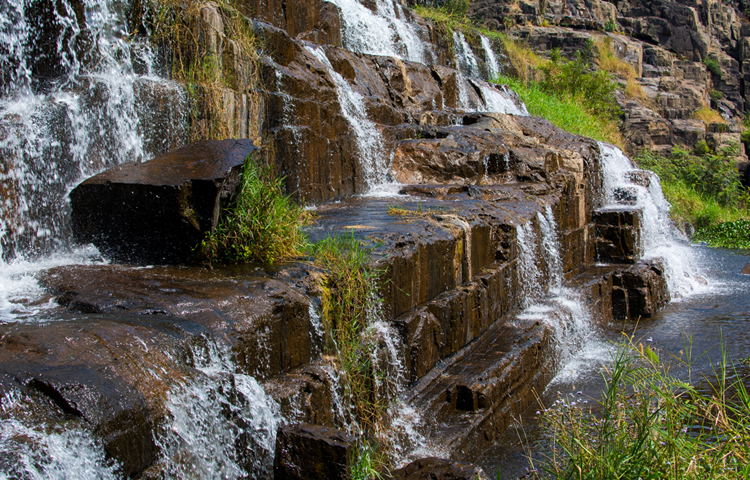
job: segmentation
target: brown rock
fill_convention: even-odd
[[[390,480],[489,480],[489,478],[481,468],[475,465],[467,463],[451,461],[434,457],[430,457],[413,461],[406,466],[392,472]]]
[[[745,265],[740,272],[740,274],[749,275],[750,275],[750,263],[746,264]]]
[[[337,429],[318,425],[303,424],[280,426],[277,435],[276,451],[274,462],[274,479],[279,480],[310,480],[314,479],[339,480],[349,479],[348,468],[348,463],[353,456],[355,448],[355,438],[347,433]]]

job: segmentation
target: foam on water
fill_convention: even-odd
[[[237,373],[229,351],[206,339],[205,345],[192,348],[193,358],[198,375],[171,390],[167,404],[168,420],[155,439],[162,452],[162,464],[166,475],[170,478],[219,478],[226,479],[249,478],[266,478],[272,469],[277,429],[281,422],[278,405],[268,397],[253,377]],[[246,443],[244,450],[237,447],[239,439]]]
[[[620,149],[600,141],[599,145],[602,157],[602,167],[605,193],[604,208],[620,208],[624,207],[642,209],[642,220],[640,241],[644,259],[662,258],[665,260],[666,276],[670,292],[673,300],[706,290],[707,286],[697,266],[692,249],[687,241],[673,225],[668,215],[670,206],[664,197],[658,178],[654,173],[638,169]]]

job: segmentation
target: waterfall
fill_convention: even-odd
[[[538,255],[538,244],[533,222],[530,221],[517,227],[517,239],[519,252],[517,269],[518,275],[519,294],[521,305],[525,307],[529,306],[542,296],[544,285],[542,284],[543,276],[537,263]]]
[[[654,173],[638,169],[620,149],[614,146],[600,142],[604,189],[604,208],[621,208],[625,206],[642,210],[640,245],[644,259],[661,258],[665,259],[666,276],[670,292],[674,300],[702,289],[703,285],[689,244],[672,224],[668,214],[670,206],[664,197],[658,178]]]
[[[374,0],[375,12],[355,0],[328,0],[340,9],[343,23],[343,46],[352,52],[395,57],[402,59],[424,63],[430,63],[433,56],[420,37],[427,35],[420,28],[411,23],[404,20],[406,14],[404,8],[398,3],[393,0]]]
[[[481,41],[482,46],[485,52],[486,58],[485,63],[487,67],[488,80],[492,80],[496,77],[502,73],[502,69],[500,65],[496,55],[492,48],[490,40],[484,35],[480,35]]]
[[[168,417],[167,423],[155,436],[156,443],[161,449],[163,471],[171,478],[219,478],[228,479],[269,477],[272,470],[277,428],[281,422],[278,405],[268,397],[253,377],[237,373],[228,351],[207,338],[204,346],[193,347],[192,353],[197,375],[188,381],[173,388],[167,401]]]
[[[481,73],[478,60],[474,54],[463,33],[457,30],[453,32],[453,44],[458,68],[463,74],[473,78],[481,78]]]
[[[184,141],[186,130],[182,120],[185,107],[185,92],[174,83],[156,77],[155,54],[149,45],[130,38],[123,5],[115,0],[74,2],[70,0],[50,3],[27,0],[0,0],[0,188],[0,216],[3,220],[0,230],[0,319],[4,320],[16,310],[23,314],[24,307],[16,305],[15,297],[34,300],[34,288],[28,277],[40,268],[61,264],[86,262],[85,255],[96,254],[94,249],[73,249],[67,194],[81,179],[123,162],[145,160]],[[161,110],[157,112],[151,104],[158,95]],[[151,119],[149,126],[142,123],[143,116]]]
[[[351,126],[358,148],[360,156],[360,165],[366,189],[368,192],[388,182],[389,158],[386,153],[383,139],[374,122],[368,119],[363,97],[352,89],[348,82],[338,73],[334,70],[323,48],[307,46],[307,50],[319,60],[327,69],[330,76],[336,87],[336,91],[343,115]]]
[[[489,84],[481,83],[479,85],[485,104],[484,108],[478,111],[492,112],[510,114],[522,116],[528,116],[529,114],[524,103],[513,98],[503,86],[503,91],[499,91],[497,87]]]

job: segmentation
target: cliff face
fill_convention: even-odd
[[[584,47],[588,40],[609,36],[617,54],[633,66],[647,99],[630,99],[621,94],[617,99],[623,111],[623,133],[629,149],[635,151],[646,148],[667,152],[675,145],[691,146],[702,140],[719,147],[731,142],[741,145],[739,124],[744,116],[750,96],[750,26],[744,12],[748,5],[742,1],[723,2],[707,0],[677,1],[642,1],[560,0],[496,1],[477,0],[471,3],[471,15],[487,26],[506,30],[510,35],[523,40],[535,51],[545,52],[557,47],[568,56]],[[728,125],[706,123],[691,118],[694,112],[705,105],[717,111],[728,121]],[[741,152],[740,163],[748,159]]]

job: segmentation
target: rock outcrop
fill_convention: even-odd
[[[122,262],[169,264],[190,262],[197,246],[217,224],[220,211],[228,206],[236,190],[245,161],[256,149],[251,140],[203,141],[144,162],[124,164],[85,180],[71,192],[73,232],[78,242],[95,244],[105,255]]]

